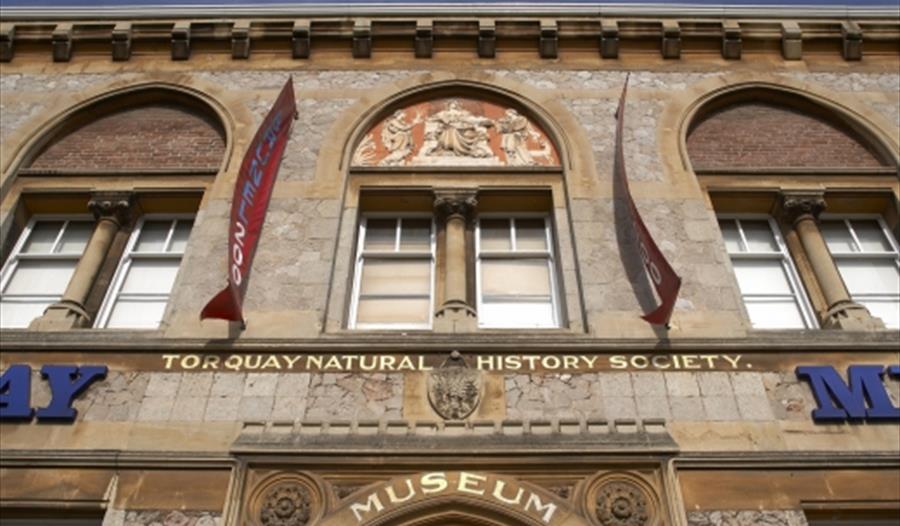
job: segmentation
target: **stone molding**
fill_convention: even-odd
[[[359,59],[370,58],[373,39],[380,37],[407,37],[412,41],[415,57],[429,58],[434,39],[469,37],[480,58],[496,57],[497,41],[504,39],[534,40],[536,56],[549,60],[556,59],[559,39],[585,39],[597,42],[599,54],[604,58],[617,58],[619,36],[657,42],[662,58],[682,59],[680,51],[687,41],[706,46],[713,36],[721,39],[721,55],[728,59],[741,59],[741,46],[747,42],[779,42],[785,60],[803,59],[803,38],[833,38],[842,42],[841,55],[847,61],[861,60],[867,34],[877,35],[880,40],[900,40],[900,26],[868,21],[862,18],[810,20],[806,17],[794,20],[763,18],[740,19],[738,32],[731,23],[720,18],[697,24],[695,16],[689,20],[671,16],[661,16],[628,21],[603,20],[595,16],[561,19],[533,14],[526,18],[517,15],[514,21],[502,16],[487,18],[472,18],[473,24],[461,25],[450,17],[429,19],[432,30],[417,17],[356,16],[339,19],[322,17],[306,19],[299,32],[293,15],[281,14],[281,19],[244,17],[207,19],[198,17],[171,22],[167,30],[158,22],[135,18],[113,21],[108,27],[59,21],[35,24],[22,15],[4,25],[0,61],[7,62],[12,60],[17,42],[51,43],[53,60],[67,62],[72,58],[73,42],[85,39],[109,41],[111,56],[116,60],[130,60],[131,43],[158,39],[162,30],[171,38],[170,60],[189,60],[193,42],[228,45],[234,60],[247,59],[254,39],[267,40],[290,38],[293,58],[309,58],[310,39],[337,37],[351,42],[352,56]],[[284,23],[294,23],[293,30],[284,32]],[[121,30],[126,25],[131,27],[126,33]],[[770,29],[774,26],[781,28],[777,32]]]

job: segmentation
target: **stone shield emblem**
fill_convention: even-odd
[[[482,389],[482,382],[481,373],[477,370],[468,368],[463,360],[459,359],[445,364],[440,368],[431,372],[428,377],[427,384],[429,401],[436,412],[446,420],[462,420],[468,417],[477,407],[480,401]]]

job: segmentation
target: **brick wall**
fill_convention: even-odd
[[[162,105],[151,105],[117,112],[92,121],[55,141],[38,156],[30,167],[38,169],[137,169],[190,168],[219,168],[225,146],[223,135],[204,117],[181,107]]]
[[[690,157],[695,169],[710,168],[788,167],[832,168],[841,167],[876,167],[882,165],[867,148],[844,130],[818,117],[800,113],[787,108],[759,103],[746,103],[728,107],[712,115],[695,127],[688,137],[687,144]]]

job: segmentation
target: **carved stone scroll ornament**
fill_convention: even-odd
[[[439,368],[432,371],[429,375],[427,383],[429,400],[436,413],[446,420],[463,420],[473,413],[480,401],[482,386],[481,374],[478,370],[469,368],[458,352],[454,350],[450,358]]]
[[[651,512],[647,497],[644,492],[638,485],[628,481],[620,480],[606,483],[599,488],[596,494],[596,516],[602,526],[645,526],[649,524]]]
[[[792,223],[810,216],[815,220],[826,208],[826,204],[823,192],[807,192],[801,193],[787,192],[783,195],[782,208],[787,219]]]
[[[445,220],[453,216],[460,216],[467,221],[474,219],[476,209],[478,204],[477,193],[472,190],[436,190],[435,194],[434,209],[439,219]]]
[[[276,484],[265,494],[260,511],[260,523],[265,526],[306,526],[311,519],[312,496],[307,488],[301,484],[287,483]]]

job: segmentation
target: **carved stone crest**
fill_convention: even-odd
[[[647,498],[640,486],[628,481],[620,480],[607,483],[600,487],[596,494],[596,503],[595,514],[601,525],[606,526],[644,526],[649,524],[650,512]]]
[[[264,497],[260,511],[260,523],[266,526],[305,526],[311,518],[311,505],[312,497],[308,489],[300,484],[280,483],[270,489]]]
[[[430,373],[427,380],[428,398],[435,411],[446,420],[462,420],[468,417],[477,407],[480,401],[482,386],[481,374],[478,370],[470,369],[458,351],[453,351],[449,359],[439,368]]]

